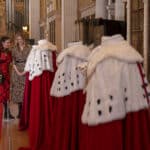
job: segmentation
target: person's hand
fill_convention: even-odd
[[[16,65],[14,64],[12,65],[15,70],[16,66]]]
[[[25,74],[25,72],[19,72],[19,76],[24,76]]]
[[[17,68],[15,64],[14,63],[13,67],[17,74],[17,75],[22,76],[26,73],[24,72],[20,72]]]

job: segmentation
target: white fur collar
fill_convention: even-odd
[[[37,50],[38,49],[38,45],[32,45],[32,50]]]
[[[79,42],[72,42],[68,43],[68,47],[71,47],[75,45],[83,45],[83,42],[81,41],[77,41]]]
[[[47,40],[45,39],[40,40],[38,42],[38,46],[40,50],[47,50],[56,51],[57,49],[57,47]]]
[[[124,38],[119,34],[115,34],[117,35],[109,36],[102,36],[102,45],[103,45],[106,44],[104,45],[108,44],[112,44],[117,42],[124,41]]]
[[[64,57],[69,55],[72,56],[82,59],[86,60],[87,56],[90,54],[90,50],[87,46],[81,45],[76,45],[72,46],[63,50],[59,55],[57,58],[57,63],[59,64],[63,61]]]
[[[113,58],[117,59],[121,61],[126,61],[124,62],[131,63],[142,62],[143,60],[142,56],[131,46],[130,46],[128,42],[124,40],[116,42],[115,42],[104,44],[101,45],[97,51],[90,59],[87,70],[87,75],[88,77],[91,76],[91,75],[94,71],[96,67],[96,65],[104,60],[109,58]],[[95,49],[97,49],[96,47]]]

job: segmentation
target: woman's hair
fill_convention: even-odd
[[[16,33],[15,38],[16,39],[17,37],[21,37],[24,41],[25,39],[25,38],[22,33]]]
[[[0,42],[1,43],[6,41],[11,39],[9,38],[11,37],[6,36],[2,36]]]
[[[15,44],[19,51],[19,45],[17,41],[16,42],[17,37],[21,37],[23,39],[25,46],[26,44],[25,39],[22,33],[17,33],[15,36]]]
[[[10,37],[6,36],[2,36],[0,40],[0,47],[3,48],[3,47],[2,43],[8,40],[10,40]]]

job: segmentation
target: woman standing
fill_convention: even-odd
[[[10,111],[8,107],[7,101],[9,100],[10,90],[10,74],[9,70],[10,64],[12,60],[11,54],[9,50],[10,46],[11,46],[11,42],[9,37],[5,36],[4,35],[1,39],[0,44],[1,44],[0,49],[0,77],[1,75],[0,84],[0,102],[4,104],[5,109],[4,110],[4,116],[5,120],[7,118],[11,119],[15,118],[10,114]]]
[[[25,40],[21,34],[17,34],[15,38],[15,45],[12,51],[13,66],[12,75],[12,95],[11,95],[13,102],[18,104],[18,113],[17,118],[20,118],[21,109],[22,107],[23,95],[25,82],[24,69],[25,63],[28,55],[30,51],[30,46],[25,43]]]

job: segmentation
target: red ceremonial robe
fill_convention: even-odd
[[[2,124],[3,112],[3,105],[4,104],[0,103],[0,141],[1,139],[1,134],[2,128]]]
[[[53,109],[54,107],[53,114],[54,114],[52,128],[53,137],[52,140],[52,150],[78,150],[80,145],[80,143],[82,136],[80,133],[82,133],[81,131],[84,126],[81,122],[81,116],[83,109],[83,108],[85,101],[85,95],[83,95],[83,91],[81,90],[77,91],[76,91],[64,97],[56,98],[53,99]]]
[[[32,83],[28,84],[31,92],[30,95],[29,102],[26,102],[26,106],[28,106],[31,108],[26,107],[22,113],[23,114],[25,113],[27,117],[23,119],[28,119],[30,120],[24,120],[27,124],[29,132],[29,136],[30,146],[29,148],[19,148],[19,150],[49,150],[51,146],[51,135],[52,115],[52,100],[50,96],[50,90],[53,80],[54,76],[54,72],[47,71],[43,71],[43,73],[39,76],[35,77],[31,82]],[[53,66],[55,71],[56,69],[56,62],[55,64],[56,57],[54,51],[53,53]],[[29,110],[29,116],[28,114],[28,109]],[[26,97],[25,100],[27,100]],[[30,121],[29,122],[29,123],[26,122]]]
[[[25,87],[24,92],[23,106],[22,107],[21,116],[19,122],[19,130],[24,130],[28,129],[29,125],[29,121],[30,103],[31,89],[31,81],[29,79],[29,73],[26,73]]]

